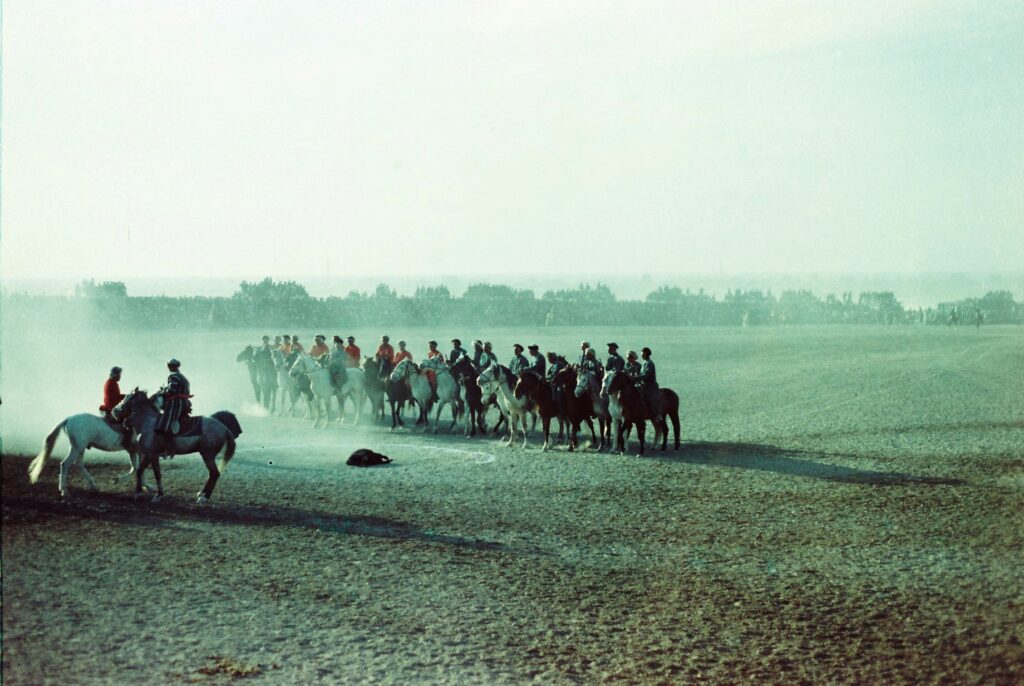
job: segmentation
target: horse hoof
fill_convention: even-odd
[[[162,495],[158,494],[152,498],[151,502],[155,504],[159,503],[162,499]]]
[[[203,505],[208,504],[209,500],[203,492],[198,492],[196,499],[196,504]]]
[[[133,498],[134,500],[138,500],[143,497],[144,493],[140,491],[133,494]]]

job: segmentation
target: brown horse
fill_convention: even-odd
[[[644,396],[634,384],[634,380],[628,374],[611,372],[606,384],[606,391],[611,403],[617,405],[621,420],[617,422],[617,431],[616,446],[620,453],[625,453],[625,434],[635,426],[639,443],[639,455],[644,455],[645,443],[646,421],[652,419],[649,406],[644,400]]]
[[[558,408],[554,398],[554,390],[551,384],[534,372],[520,372],[514,391],[515,398],[528,397],[532,399],[541,418],[544,440],[542,451],[546,451],[549,447],[551,419],[557,417],[561,425],[563,420],[558,415]]]
[[[578,398],[575,392],[578,385],[577,369],[572,366],[560,370],[555,376],[553,382],[554,387],[564,395],[566,417],[569,423],[569,431],[568,450],[572,451],[578,448],[578,435],[582,422],[586,423],[592,435],[592,445],[598,445],[599,443],[592,420],[594,416],[594,405],[588,393]]]
[[[679,439],[680,424],[679,413],[679,397],[673,390],[666,388],[660,388],[660,414],[657,419],[654,443],[658,443],[658,436],[661,436],[662,451],[667,450],[668,419],[672,420],[674,432],[674,446],[677,450],[680,444]],[[622,411],[618,396],[610,398],[610,386],[616,377],[624,377],[619,383],[627,383],[625,372],[608,372],[603,380],[601,393],[602,397],[609,398],[609,426],[614,423],[623,426]],[[628,440],[630,433],[629,429],[623,428],[624,439]],[[635,383],[635,379],[628,378],[628,383]]]
[[[462,354],[450,368],[451,374],[462,387],[467,411],[466,430],[466,436],[476,436],[477,428],[486,436],[486,427],[484,423],[484,417],[486,408],[483,401],[483,393],[476,380],[478,373],[469,357]]]

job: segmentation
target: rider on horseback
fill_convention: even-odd
[[[103,403],[99,408],[110,425],[123,433],[122,442],[125,449],[129,449],[131,441],[131,432],[126,423],[123,427],[112,417],[111,412],[126,396],[119,391],[119,382],[121,378],[122,368],[115,366],[110,370],[109,376],[104,385],[103,392]]]
[[[640,366],[640,370],[637,378],[639,387],[649,407],[651,420],[661,416],[660,397],[660,390],[657,382],[655,365],[651,358],[652,352],[650,348],[644,347],[641,351],[643,362]]]
[[[337,391],[341,391],[347,381],[347,366],[348,356],[344,346],[344,342],[340,336],[334,334],[333,341],[335,348],[330,354],[327,368],[329,372],[332,385]]]
[[[530,366],[529,362],[523,354],[524,347],[518,343],[513,344],[513,350],[514,354],[509,364],[509,371],[514,375],[516,375]]]
[[[375,358],[378,364],[379,372],[382,379],[393,370],[395,362],[395,352],[389,341],[389,335],[382,335],[381,342],[375,354]]]
[[[533,362],[522,371],[527,371],[532,372],[543,378],[545,377],[546,367],[546,360],[539,352],[539,345],[535,344],[532,344],[527,347]]]
[[[179,422],[179,431],[184,420],[191,412],[190,391],[190,384],[186,377],[179,371],[181,362],[173,358],[166,363],[170,372],[166,385],[161,392],[164,401],[163,412],[157,423],[156,431],[163,434],[167,437],[174,437],[174,423]]]

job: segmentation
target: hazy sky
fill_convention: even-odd
[[[3,0],[2,265],[4,277],[287,276],[609,272],[850,272],[1020,269],[1024,262],[1024,3],[867,0],[852,2],[313,2]]]

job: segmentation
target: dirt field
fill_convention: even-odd
[[[526,337],[546,349],[575,350],[581,337],[654,348],[660,379],[681,395],[683,448],[646,457],[504,448],[494,440],[344,425],[313,431],[304,420],[252,415],[251,390],[233,355],[258,332],[194,335],[179,355],[193,383],[198,412],[236,409],[244,427],[237,455],[206,508],[190,502],[206,475],[197,455],[163,462],[168,499],[157,505],[131,499],[124,455],[86,455],[101,490],[89,493],[75,470],[70,503],[57,499],[57,460],[49,463],[39,484],[27,484],[27,456],[3,456],[3,680],[5,684],[320,683],[880,683],[1024,683],[1024,330],[1016,329],[793,328],[749,330],[543,330]],[[5,344],[3,426],[6,451],[28,453],[63,416],[95,406],[104,371],[76,370],[67,385],[66,406],[34,407],[22,380],[30,355]],[[125,365],[127,385],[160,383],[164,354],[155,339],[108,350],[93,366],[102,370],[138,349],[148,350]],[[396,460],[391,466],[363,470],[343,466],[345,456],[358,446],[380,450]],[[504,361],[517,333],[507,329],[491,338]],[[419,356],[430,333],[399,332]]]

